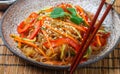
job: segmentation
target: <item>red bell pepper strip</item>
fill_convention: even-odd
[[[53,48],[59,46],[63,44],[68,44],[73,47],[76,51],[78,51],[80,47],[80,44],[76,43],[76,42],[69,38],[59,38],[55,40],[52,40],[50,41],[51,45]],[[46,42],[42,44],[44,45],[44,46],[48,48],[50,47],[48,43],[49,42]]]
[[[34,19],[38,17],[38,14],[36,12],[32,12],[29,16],[28,18],[30,18]]]
[[[17,30],[17,31],[20,35],[22,29],[24,28],[25,22],[23,21],[18,25]]]
[[[36,36],[41,29],[41,28],[44,23],[45,18],[46,19],[45,15],[44,18],[43,16],[41,20],[40,20],[35,24],[36,28],[35,29],[29,38],[29,39],[33,39],[35,36],[36,38]]]
[[[29,28],[32,27],[32,24],[38,16],[38,14],[34,12],[32,13],[31,13],[29,17],[26,19],[29,19],[29,23],[27,20],[27,22],[23,21],[18,25],[17,30],[19,34],[23,33],[27,31],[28,31]]]
[[[26,25],[24,21],[22,22],[18,25],[17,30],[19,34],[26,32],[31,26],[30,25]]]
[[[29,39],[33,39],[38,33],[41,28],[41,27],[43,24],[42,20],[41,20],[37,22],[36,23],[35,25],[36,27],[33,32],[30,36]]]
[[[39,15],[35,12],[32,12],[27,19],[27,21],[25,21],[31,25],[32,24],[33,24],[36,19]]]
[[[18,25],[17,30],[18,34],[19,33],[22,38],[25,38],[28,34],[26,30],[28,28],[24,28],[25,22],[23,21]]]

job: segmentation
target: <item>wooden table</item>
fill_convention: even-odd
[[[61,71],[57,70],[58,71],[54,70],[46,69],[35,67],[37,66],[32,66],[23,60],[18,57],[17,57],[10,52],[6,47],[2,46],[0,48],[0,74],[66,74],[68,73],[64,70]],[[75,74],[120,74],[120,43],[113,52],[108,56],[104,59],[100,61],[93,64],[86,66],[88,67],[81,68],[77,70],[76,70]],[[119,13],[120,13],[120,0],[117,0],[114,6],[115,10]],[[4,12],[0,12],[0,17],[3,13]],[[0,43],[2,43],[2,41],[0,38]]]

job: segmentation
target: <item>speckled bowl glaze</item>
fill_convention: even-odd
[[[40,67],[42,67],[52,69],[67,69],[70,67],[68,66],[57,66],[49,65],[39,62],[32,60],[31,59],[26,57],[16,46],[16,43],[12,40],[14,39],[11,39],[9,35],[12,34],[17,34],[16,28],[18,24],[19,23],[25,18],[32,12],[35,11],[39,11],[39,10],[44,8],[46,7],[53,6],[55,5],[63,2],[64,3],[70,3],[74,5],[79,5],[85,9],[85,10],[90,12],[95,13],[101,0],[33,0],[35,1],[31,0],[19,0],[11,6],[6,12],[4,15],[4,16],[2,20],[1,26],[2,38],[4,42],[4,44],[8,47],[10,51],[14,53],[14,54],[27,61],[30,63],[31,63]],[[95,62],[105,57],[106,56],[112,51],[119,41],[120,33],[120,21],[118,16],[114,10],[111,10],[109,14],[105,20],[103,25],[107,27],[105,28],[111,32],[111,35],[108,41],[108,43],[104,50],[99,52],[97,55],[93,55],[89,60],[81,64],[80,63],[78,67],[86,66],[87,65]],[[104,7],[99,18],[100,18],[104,11],[106,7],[105,5]]]

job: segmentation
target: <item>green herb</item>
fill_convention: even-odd
[[[83,22],[83,19],[77,16],[71,16],[70,20],[76,24],[79,24]]]
[[[50,15],[52,18],[56,18],[65,16],[65,12],[64,11],[62,8],[55,8],[51,13]]]
[[[73,8],[67,8],[67,9],[71,14],[71,18],[70,19],[73,23],[78,24],[82,23],[83,21],[83,19],[77,16],[77,13],[75,9]]]
[[[67,9],[72,15],[76,16],[77,14],[76,10],[73,8],[67,8]]]
[[[63,17],[66,16],[70,16],[70,20],[74,23],[79,25],[79,24],[83,22],[83,19],[77,16],[77,13],[75,9],[73,8],[67,8],[67,10],[72,14],[70,14],[66,12],[65,13],[63,9],[58,7],[59,8],[53,8],[55,9],[51,12],[50,17],[55,18]]]

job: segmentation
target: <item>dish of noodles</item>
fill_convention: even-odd
[[[65,3],[61,3],[53,7],[46,8],[37,12],[33,12],[21,22],[17,27],[17,31],[19,35],[12,34],[10,35],[14,40],[17,44],[17,47],[28,57],[39,62],[42,62],[46,64],[55,65],[70,65],[75,56],[79,49],[82,41],[90,25],[91,21],[93,17],[93,14],[90,13],[85,11],[84,9],[77,5],[74,5]],[[93,54],[102,50],[106,46],[108,38],[110,35],[110,33],[109,32],[105,30],[104,26],[101,26],[92,42],[89,47],[87,51],[84,55],[82,60],[80,63],[87,61],[90,57]],[[97,28],[96,27],[95,25],[93,29]],[[99,20],[98,21],[99,23]]]

